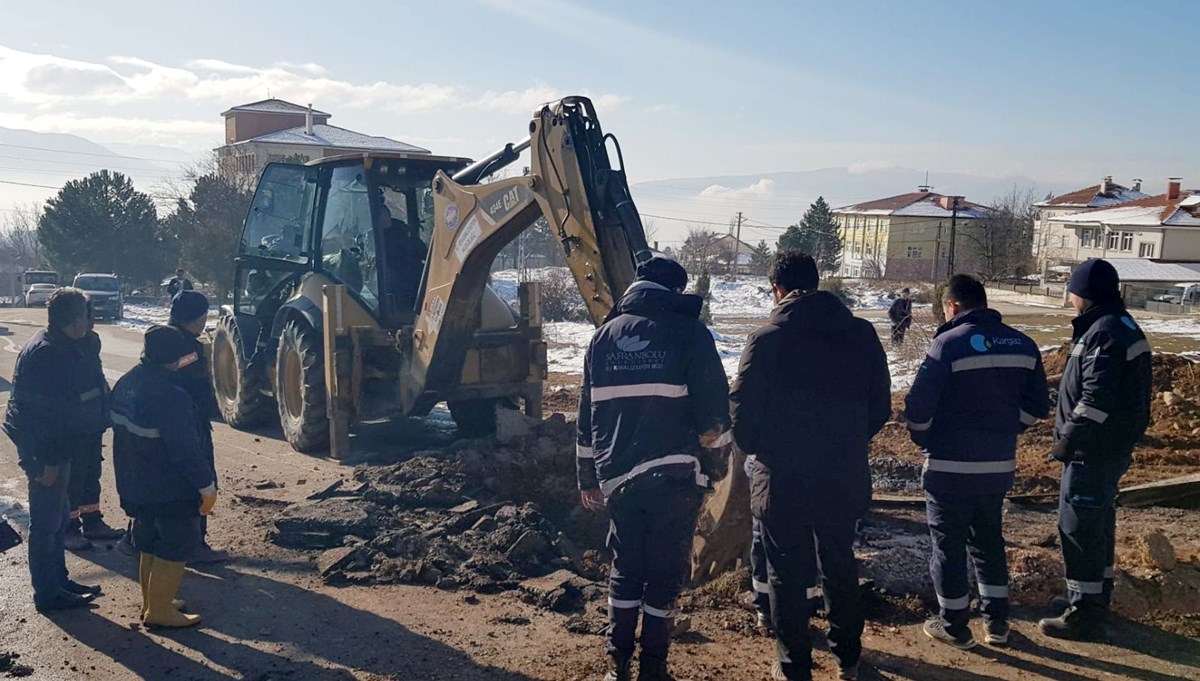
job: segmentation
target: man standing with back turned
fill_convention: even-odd
[[[1073,321],[1073,344],[1059,387],[1052,457],[1063,463],[1059,511],[1059,531],[1065,566],[1068,607],[1059,617],[1040,620],[1039,627],[1048,636],[1071,639],[1092,639],[1103,635],[1113,590],[1116,515],[1115,500],[1120,479],[1131,464],[1133,447],[1149,425],[1152,375],[1151,350],[1145,335],[1127,312],[1120,295],[1118,273],[1109,262],[1093,258],[1080,265],[1071,277],[1067,292],[1078,315]]]
[[[1015,454],[1018,434],[1049,413],[1049,395],[1038,346],[1029,337],[1002,323],[1000,314],[987,308],[986,292],[981,282],[963,273],[950,278],[942,302],[947,321],[938,330],[906,400],[905,415],[912,440],[927,453],[922,482],[927,495],[927,515],[933,543],[930,567],[940,609],[939,617],[927,621],[924,630],[928,637],[964,650],[976,644],[968,624],[970,603],[967,558],[968,549],[976,569],[988,644],[1001,645],[1008,642],[1009,581],[1002,527],[1004,497],[1014,481],[1016,466]]]
[[[832,293],[819,291],[817,267],[811,257],[795,250],[777,253],[770,275],[777,303],[767,325],[750,334],[732,392],[734,438],[742,451],[756,456],[750,485],[752,510],[760,522],[768,567],[771,612],[780,658],[772,673],[775,679],[812,679],[808,589],[814,584],[819,570],[828,615],[830,648],[839,661],[841,679],[858,679],[864,616],[859,595],[858,568],[853,549],[857,521],[869,508],[871,484],[868,456],[869,442],[891,416],[890,378],[884,351],[872,323],[855,317]]]
[[[688,275],[678,263],[658,256],[638,267],[638,280],[630,287],[595,334],[586,354],[578,422],[578,477],[583,507],[599,513],[607,506],[611,520],[608,544],[614,555],[610,579],[608,653],[611,665],[605,681],[629,681],[640,609],[642,614],[638,681],[673,681],[666,664],[676,600],[688,578],[692,540],[707,478],[702,471],[703,449],[725,446],[730,440],[728,385],[711,332],[698,320],[703,300],[683,293]]]

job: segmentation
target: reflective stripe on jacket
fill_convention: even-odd
[[[676,294],[651,282],[637,282],[629,289],[594,336],[586,354],[578,421],[577,471],[580,489],[600,489],[608,498],[628,482],[647,473],[693,478],[700,486],[708,483],[700,471],[701,436],[712,437],[711,447],[729,443],[729,408],[727,380],[710,331],[698,320],[702,301],[694,296]]]
[[[1002,323],[1001,315],[988,308],[964,312],[939,328],[906,400],[905,416],[912,440],[924,449],[927,456],[923,477],[924,489],[940,495],[1005,493],[1012,486],[1016,468],[1015,454],[1017,435],[1038,420],[1049,416],[1049,397],[1043,365],[1035,342],[1026,335]]]

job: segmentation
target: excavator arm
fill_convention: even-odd
[[[583,97],[569,97],[542,107],[530,122],[530,137],[507,147],[450,176],[440,172],[434,179],[434,227],[409,359],[410,365],[401,392],[406,411],[418,410],[442,399],[440,393],[457,385],[464,357],[479,326],[480,302],[491,264],[501,249],[543,216],[559,242],[594,324],[601,323],[624,290],[634,281],[637,264],[650,256],[642,225],[631,198],[623,167],[612,166],[608,149],[610,139],[620,158],[615,138],[602,132],[591,101]],[[517,160],[526,148],[531,151],[531,171],[528,175],[483,183],[488,178]]]

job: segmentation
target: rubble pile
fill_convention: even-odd
[[[419,451],[397,464],[360,466],[349,489],[330,490],[326,496],[286,508],[274,522],[273,542],[289,548],[324,551],[316,561],[321,576],[329,583],[416,583],[488,593],[518,588],[525,580],[563,573],[575,579],[560,579],[552,589],[534,584],[527,592],[547,592],[531,598],[554,610],[572,609],[582,602],[587,581],[577,575],[595,573],[604,561],[588,550],[602,546],[604,519],[579,511],[574,468],[574,425],[560,415],[545,421],[531,420],[513,411],[502,417],[496,438],[457,441],[442,450]]]

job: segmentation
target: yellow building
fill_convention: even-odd
[[[951,222],[955,224],[958,233],[956,257],[960,258],[964,252],[962,235],[985,215],[986,208],[960,197],[940,195],[923,186],[920,191],[839,208],[833,210],[842,240],[842,251],[840,276],[900,280],[937,280],[947,276]],[[955,268],[961,272],[967,269],[959,259]]]

